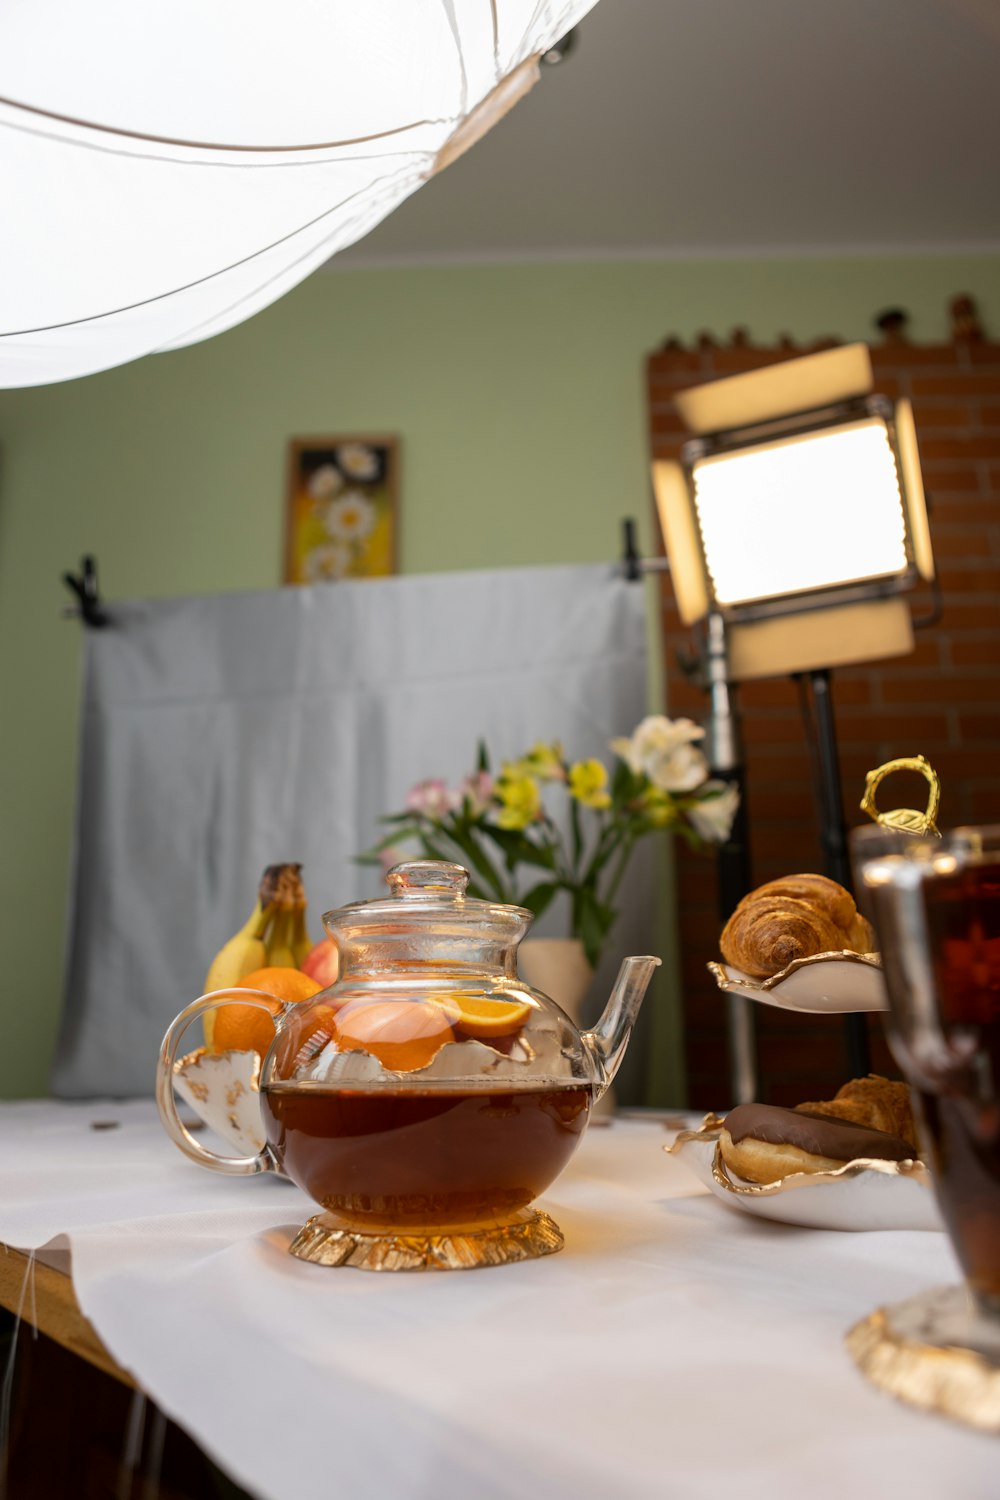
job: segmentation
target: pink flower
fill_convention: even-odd
[[[406,803],[407,810],[438,820],[461,805],[461,794],[450,790],[442,779],[427,779],[416,784],[407,794]]]
[[[461,788],[462,795],[468,800],[472,815],[477,816],[486,810],[490,804],[493,796],[494,781],[491,775],[485,771],[479,771],[468,776],[463,780]]]
[[[407,860],[409,856],[403,851],[398,848],[390,846],[378,852],[379,861],[384,878],[395,865]]]

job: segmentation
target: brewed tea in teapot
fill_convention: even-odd
[[[593,1031],[581,1033],[552,1000],[518,979],[515,952],[533,917],[527,909],[467,897],[467,871],[442,861],[416,861],[396,866],[386,877],[392,894],[380,900],[354,903],[326,914],[323,925],[339,947],[340,971],[335,984],[306,1001],[274,1008],[274,999],[240,989],[204,996],[180,1014],[168,1031],[159,1055],[158,1102],[166,1131],[188,1157],[214,1170],[243,1175],[279,1169],[322,1207],[289,1247],[300,1258],[379,1269],[482,1265],[546,1254],[561,1247],[562,1235],[549,1217],[530,1206],[566,1165],[586,1128],[591,1109],[615,1075],[657,957],[626,958],[605,1012]],[[191,1022],[211,1008],[233,1002],[257,1005],[271,1013],[276,1035],[259,1069],[260,1102],[267,1144],[253,1156],[225,1157],[208,1150],[192,1137],[177,1115],[172,1086],[181,1039]]]

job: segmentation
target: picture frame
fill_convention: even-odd
[[[392,575],[398,568],[398,501],[400,441],[396,436],[354,434],[309,438],[295,437],[289,441],[285,536],[284,583],[309,584]]]

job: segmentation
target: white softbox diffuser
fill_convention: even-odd
[[[252,0],[89,0],[9,0],[0,12],[0,386],[27,386],[79,376],[220,333],[274,301],[341,248],[358,240],[517,101],[537,77],[536,59],[592,8],[594,0],[286,0],[279,8]]]

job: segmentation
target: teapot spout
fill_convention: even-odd
[[[583,1040],[595,1062],[597,1078],[596,1098],[600,1098],[610,1085],[620,1065],[643,998],[654,970],[662,963],[658,957],[646,955],[626,958],[623,962],[611,995],[603,1013],[594,1030],[583,1034]]]

